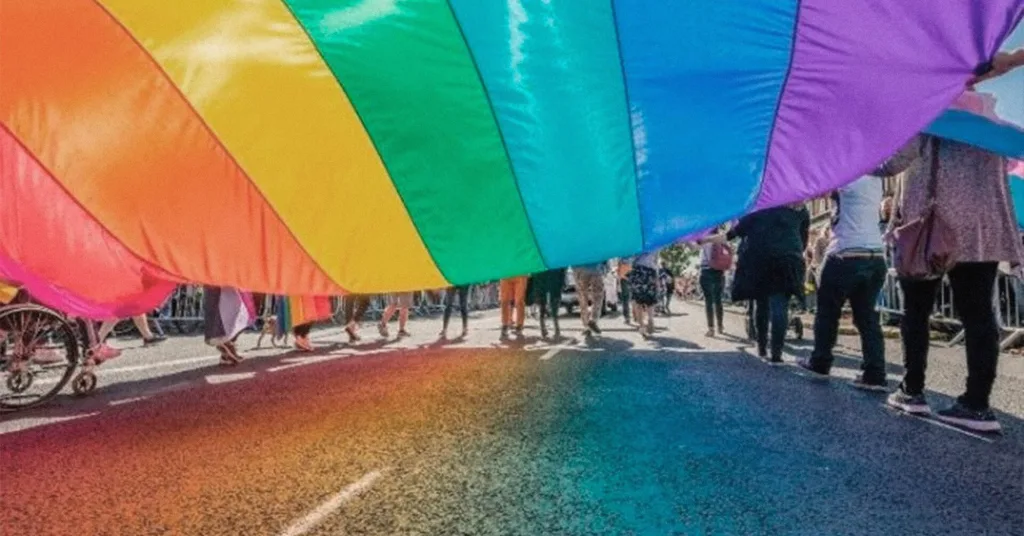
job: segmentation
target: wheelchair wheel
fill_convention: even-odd
[[[78,396],[85,396],[92,393],[95,389],[97,384],[97,377],[93,372],[83,371],[78,374],[72,383],[73,392]]]
[[[78,364],[80,354],[79,341],[74,330],[62,315],[44,307],[26,304],[0,309],[0,344],[5,350],[0,356],[0,373],[3,377],[0,383],[0,413],[24,409],[41,404],[57,395],[71,378]]]

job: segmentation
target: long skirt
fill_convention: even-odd
[[[218,346],[234,340],[243,331],[255,321],[255,307],[251,295],[231,288],[225,288],[205,286],[204,291],[204,318],[206,343],[212,346]]]

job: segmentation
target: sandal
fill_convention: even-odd
[[[242,358],[238,356],[234,345],[230,343],[226,343],[216,347],[220,352],[220,364],[223,366],[233,366],[237,365],[241,362]]]

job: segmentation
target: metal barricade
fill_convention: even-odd
[[[998,273],[993,294],[993,307],[999,327],[1006,334],[1001,343],[1001,348],[1006,349],[1018,343],[1024,336],[1024,281],[1015,275]],[[933,322],[955,327],[958,331],[948,344],[953,345],[962,341],[964,337],[963,327],[953,297],[953,290],[947,277],[944,277],[937,292],[934,309],[931,318]],[[881,312],[900,318],[904,312],[904,299],[895,270],[889,270],[879,301],[877,309]]]

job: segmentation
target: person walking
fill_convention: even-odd
[[[759,211],[745,216],[729,232],[710,237],[703,242],[722,243],[739,238],[743,240],[733,283],[732,296],[733,301],[754,300],[754,320],[759,358],[770,358],[771,364],[781,364],[784,344],[789,322],[789,303],[792,296],[803,296],[806,266],[803,254],[807,246],[810,221],[809,213],[802,203]]]
[[[834,361],[833,349],[837,341],[839,325],[843,307],[848,300],[852,309],[853,321],[860,335],[863,357],[861,372],[853,382],[854,387],[868,390],[887,391],[883,336],[875,304],[885,281],[887,268],[884,257],[883,239],[878,227],[878,210],[883,194],[882,178],[868,175],[832,193],[833,208],[831,240],[825,251],[818,279],[816,311],[814,326],[814,348],[810,357],[799,362],[799,366],[815,374],[828,376]]]
[[[370,305],[372,295],[362,294],[349,294],[343,298],[343,306],[344,320],[346,325],[345,330],[351,343],[359,342],[361,338],[358,334],[359,325]]]
[[[561,304],[562,293],[565,283],[567,270],[562,268],[544,271],[533,275],[530,279],[533,294],[532,299],[539,309],[539,319],[542,338],[547,339],[549,334],[546,321],[549,314],[553,323],[555,339],[560,339],[561,335],[559,323],[559,308]]]
[[[623,320],[625,325],[631,325],[631,320],[632,314],[630,285],[628,281],[628,276],[632,268],[629,258],[620,258],[617,263],[616,269],[618,281],[619,298]]]
[[[507,339],[509,331],[514,329],[517,336],[521,337],[525,322],[525,304],[528,276],[517,276],[500,280],[499,292],[501,307],[501,339]],[[514,324],[513,323],[513,313],[515,313]]]
[[[671,303],[675,290],[675,277],[672,271],[666,266],[662,266],[659,271],[659,283],[663,291],[663,296],[662,309],[665,316],[671,316]]]
[[[462,321],[462,331],[459,339],[465,339],[468,334],[468,296],[470,288],[469,285],[450,286],[446,291],[445,298],[442,329],[440,336],[440,340],[446,340],[451,314],[454,306],[455,298],[458,296]]]
[[[724,314],[723,299],[725,274],[732,266],[732,253],[727,244],[711,243],[705,243],[700,246],[700,270],[699,283],[704,297],[706,318],[708,329],[706,336],[713,337],[715,333],[716,321],[718,334],[724,333]]]
[[[659,249],[636,256],[632,263],[632,268],[628,276],[631,297],[635,306],[635,318],[639,332],[646,339],[653,335],[654,327],[654,321],[653,317],[654,309],[658,302],[658,266]]]
[[[999,352],[999,328],[992,302],[998,264],[1003,261],[1015,266],[1021,263],[1022,249],[1009,190],[1006,159],[976,147],[927,135],[919,135],[881,168],[880,173],[890,176],[906,171],[898,194],[896,210],[890,227],[898,233],[900,226],[919,217],[927,207],[933,206],[936,215],[951,227],[956,265],[947,273],[953,294],[953,302],[964,328],[967,366],[966,388],[951,407],[939,411],[936,417],[945,422],[980,432],[997,432],[1002,428],[988,404],[996,376]],[[927,359],[929,350],[929,319],[942,278],[920,279],[901,276],[899,281],[903,291],[905,309],[901,324],[905,374],[898,388],[888,399],[888,404],[909,413],[926,414],[931,412],[925,396]],[[894,252],[896,259],[911,252],[901,250],[897,241]]]
[[[583,325],[583,337],[602,334],[598,323],[604,305],[605,297],[604,277],[607,272],[607,262],[601,262],[592,264],[574,266],[572,269],[579,298],[581,321]]]
[[[213,346],[220,352],[222,365],[237,365],[242,359],[235,344],[237,338],[255,319],[255,306],[250,295],[232,288],[225,288],[209,286],[204,286],[203,297],[204,301],[204,321],[205,341],[208,345]]]
[[[380,335],[386,339],[389,335],[388,324],[397,311],[399,318],[399,325],[398,338],[410,337],[410,333],[406,330],[409,317],[409,312],[414,303],[414,294],[411,292],[401,292],[388,295],[388,304],[383,313],[378,328]]]
[[[159,343],[164,342],[166,337],[154,334],[149,327],[148,318],[146,314],[142,314],[131,317],[133,323],[141,336],[143,340],[143,346],[148,346]],[[104,321],[97,333],[98,340],[102,342],[106,340],[113,331],[115,327],[122,320],[118,319]]]

